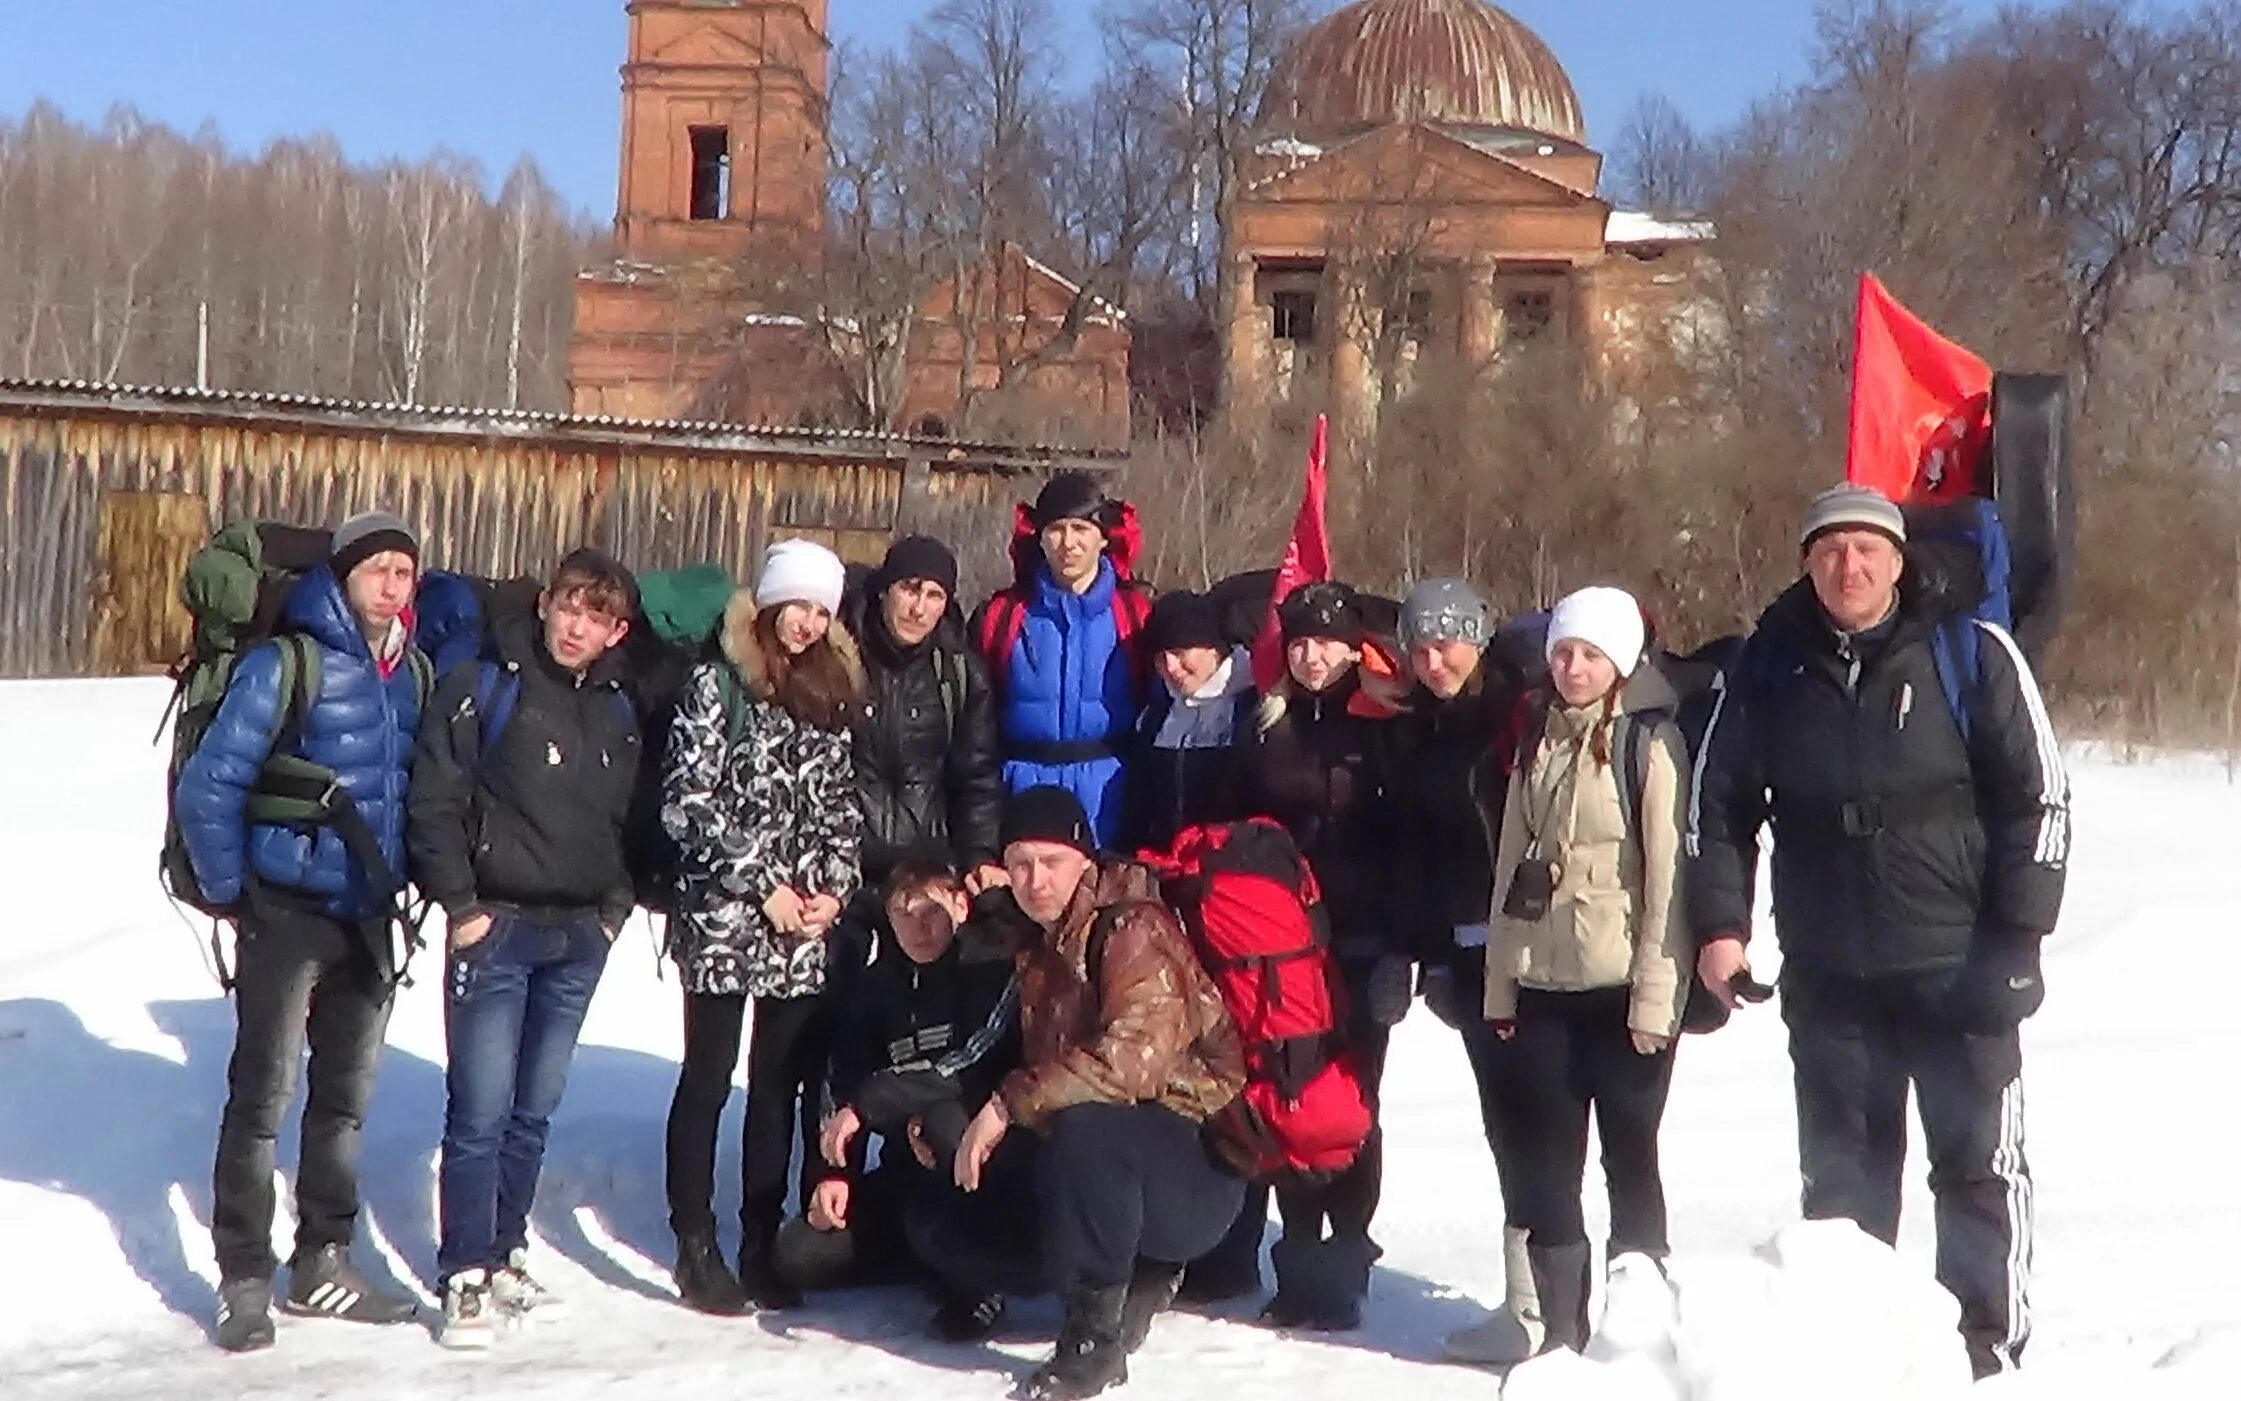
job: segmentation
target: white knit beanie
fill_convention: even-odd
[[[789,539],[776,542],[766,552],[755,592],[757,609],[764,610],[791,602],[804,602],[822,605],[828,612],[837,613],[841,606],[846,576],[845,566],[837,554],[809,540]]]
[[[1643,656],[1646,643],[1646,624],[1639,604],[1628,592],[1614,587],[1596,586],[1579,590],[1560,601],[1552,613],[1546,641],[1546,653],[1551,659],[1559,642],[1569,639],[1587,642],[1600,650],[1614,663],[1621,678],[1629,678]]]

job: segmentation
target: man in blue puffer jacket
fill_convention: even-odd
[[[417,538],[401,519],[378,511],[347,520],[335,531],[330,559],[297,582],[282,609],[282,629],[308,638],[319,654],[317,667],[298,672],[295,684],[317,684],[293,725],[283,643],[262,644],[240,660],[212,725],[181,773],[174,800],[180,829],[204,895],[237,911],[236,1039],[215,1167],[212,1230],[221,1279],[217,1342],[233,1352],[272,1344],[274,1147],[308,1031],[310,1068],[296,1188],[298,1224],[285,1307],[289,1312],[378,1324],[409,1320],[416,1304],[375,1290],[349,1262],[358,1203],[356,1154],[392,1003],[391,896],[331,827],[252,823],[251,796],[276,749],[331,771],[375,839],[392,873],[404,867],[407,786],[427,671],[413,656],[411,605],[419,571]]]
[[[996,686],[1005,789],[1012,794],[1044,785],[1063,787],[1082,803],[1100,846],[1110,849],[1120,841],[1125,814],[1123,754],[1149,687],[1142,638],[1153,592],[1132,576],[1141,536],[1133,506],[1107,499],[1093,478],[1079,472],[1054,475],[1031,506],[1018,506],[1012,547],[1015,581],[976,612],[970,631]]]

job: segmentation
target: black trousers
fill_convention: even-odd
[[[1310,1241],[1323,1239],[1326,1224],[1332,1237],[1367,1238],[1382,1195],[1382,1132],[1378,1099],[1390,1044],[1390,1027],[1364,1025],[1352,1029],[1352,1044],[1358,1056],[1373,1115],[1373,1128],[1353,1164],[1328,1182],[1315,1184],[1285,1183],[1275,1191],[1286,1237]]]
[[[1957,973],[1939,973],[1872,979],[1831,978],[1792,966],[1781,979],[1797,1103],[1804,1215],[1813,1219],[1850,1219],[1879,1239],[1895,1243],[1899,1225],[1910,1087],[1918,1101],[1936,1215],[1936,1277],[1962,1304],[1961,1331],[1979,1376],[2015,1367],[2028,1340],[2033,1188],[2025,1153],[2020,1035],[2015,1029],[1989,1033],[1966,1028],[1957,1014]]]
[[[1463,1023],[1459,1030],[1477,1092],[1480,1121],[1495,1166],[1498,1184],[1503,1198],[1506,1226],[1524,1228],[1519,1207],[1526,1192],[1513,1134],[1505,1133],[1497,1094],[1513,1051],[1511,1045],[1500,1040],[1491,1024],[1483,1019],[1484,993],[1484,959],[1482,949],[1460,950],[1454,969],[1457,1001]]]
[[[1631,989],[1623,986],[1582,992],[1560,992],[1521,988],[1518,995],[1514,1037],[1506,1048],[1496,1089],[1496,1106],[1517,1164],[1518,1199],[1510,1203],[1512,1220],[1527,1229],[1532,1245],[1557,1247],[1587,1243],[1582,1199],[1591,1109],[1600,1143],[1609,1198],[1611,1255],[1636,1251],[1662,1257],[1668,1252],[1667,1210],[1659,1162],[1658,1133],[1670,1088],[1674,1059],[1672,1048],[1645,1057],[1634,1049],[1627,1023]]]
[[[270,1278],[278,1265],[272,1247],[276,1142],[307,1040],[310,1054],[296,1181],[296,1256],[352,1241],[359,1204],[357,1164],[366,1109],[373,1088],[391,1006],[391,990],[373,971],[359,931],[351,924],[273,904],[260,897],[240,923],[234,995],[237,1029],[215,1159],[212,1234],[221,1278]]]
[[[798,1127],[801,1149],[800,1200],[806,1203],[817,1176],[816,1145],[820,1123],[823,1076],[830,1048],[829,1002],[822,996],[756,999],[748,1049],[748,1081],[742,1149],[742,1251],[766,1254],[785,1215]],[[718,1131],[739,1055],[747,1004],[745,996],[686,994],[684,1056],[667,1126],[667,1188],[672,1228],[680,1236],[715,1233],[713,1202]]]
[[[1244,1183],[1215,1160],[1204,1143],[1200,1126],[1157,1104],[1084,1104],[1054,1114],[1047,1127],[1037,1182],[1045,1271],[1050,1287],[1061,1295],[1127,1282],[1139,1259],[1180,1265],[1208,1251],[1234,1223]]]
[[[1203,1142],[1200,1126],[1156,1104],[1084,1104],[1054,1114],[1039,1137],[1015,1127],[997,1148],[978,1192],[949,1191],[916,1207],[909,1228],[914,1249],[927,1266],[954,1286],[1019,1293],[1047,1290],[1064,1295],[1128,1282],[1139,1260],[1180,1265],[1206,1254],[1235,1222],[1245,1184],[1214,1159]],[[1036,1203],[1032,1214],[1019,1210],[1024,1197]]]

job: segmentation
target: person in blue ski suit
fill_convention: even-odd
[[[1120,841],[1126,812],[1124,755],[1148,688],[1142,637],[1153,591],[1132,576],[1141,536],[1133,506],[1108,499],[1092,477],[1071,471],[1053,477],[1031,506],[1018,507],[1012,551],[1016,579],[977,611],[970,631],[996,682],[1004,786],[1011,794],[1044,785],[1064,788],[1082,802],[1099,845],[1110,849]]]

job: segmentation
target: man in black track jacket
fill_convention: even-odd
[[[537,613],[497,619],[483,658],[457,667],[440,683],[421,729],[409,809],[408,840],[415,882],[446,912],[449,936],[446,981],[447,1105],[440,1160],[438,1271],[445,1288],[444,1345],[463,1348],[488,1346],[498,1314],[520,1314],[555,1301],[525,1270],[526,1227],[546,1142],[582,1025],[613,941],[635,903],[624,838],[640,765],[640,723],[623,685],[616,651],[638,606],[635,581],[619,564],[584,549],[565,559],[538,600]]]
[[[2069,822],[2067,777],[2037,684],[2013,638],[1906,570],[1904,517],[1892,502],[1865,488],[1842,487],[1815,499],[1802,530],[1805,576],[1770,607],[1729,673],[1698,763],[1687,887],[1704,983],[1731,1006],[1746,967],[1752,860],[1763,824],[1773,823],[1773,909],[1782,954],[1781,993],[1795,1075],[1805,1216],[1850,1219],[1888,1242],[1898,1233],[1909,1085],[1918,1097],[1936,1204],[1938,1277],[1962,1302],[1962,1334],[1979,1377],[2015,1367],[2027,1339],[2032,1187],[2023,1149],[2020,1024],[2043,1000],[2038,948],[2055,924],[2064,888]]]

